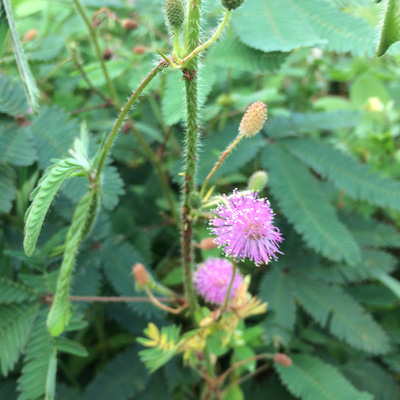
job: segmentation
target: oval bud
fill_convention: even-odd
[[[111,58],[113,54],[112,50],[110,48],[106,48],[103,53],[102,58],[103,56],[103,59],[107,61],[107,60],[111,59]]]
[[[135,46],[132,48],[132,52],[135,54],[144,54],[146,51],[146,47],[142,45],[137,45],[139,46]]]
[[[202,240],[201,239],[200,245],[199,247],[203,250],[209,250],[213,249],[218,246],[217,242],[216,244],[213,238],[209,237],[210,238],[206,238]]]
[[[129,19],[125,19],[121,21],[121,25],[124,29],[129,30],[134,30],[138,28],[138,23],[136,21]]]
[[[275,362],[285,367],[288,367],[292,365],[293,363],[290,357],[283,353],[276,353],[273,358]]]
[[[268,175],[265,171],[261,170],[254,173],[253,174],[250,178],[248,188],[249,186],[249,190],[258,191],[259,191],[263,190],[266,186],[268,182]]]
[[[233,10],[238,8],[244,1],[245,0],[222,0],[222,5],[229,10]]]
[[[166,17],[167,23],[173,28],[179,28],[183,25],[184,21],[184,8],[182,0],[166,0],[164,10]]]
[[[27,31],[24,36],[24,41],[28,42],[33,40],[37,37],[38,33],[38,30],[36,29],[31,29]]]
[[[149,279],[148,274],[143,264],[139,263],[136,263],[133,267],[132,271],[135,280],[139,286],[145,286],[149,283]]]
[[[247,137],[251,137],[255,135],[260,132],[267,118],[267,106],[263,102],[259,101],[250,105],[247,109],[241,121],[239,128],[239,133],[243,134]]]
[[[195,191],[191,193],[190,198],[190,206],[195,209],[197,209],[201,207],[202,203],[202,197],[200,193],[196,191]]]

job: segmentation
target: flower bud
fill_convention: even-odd
[[[29,42],[33,40],[37,37],[38,33],[38,30],[36,29],[29,29],[25,34],[23,38],[24,38],[24,41]]]
[[[184,19],[184,7],[182,1],[183,0],[166,0],[164,10],[166,17],[167,23],[173,28],[179,28],[183,25]]]
[[[102,56],[105,61],[110,60],[113,54],[112,50],[110,48],[106,48],[104,51]]]
[[[144,54],[146,51],[146,47],[142,45],[137,45],[132,48],[132,52],[135,54]]]
[[[222,0],[222,5],[229,10],[233,10],[238,8],[244,1],[245,0]]]
[[[195,209],[197,209],[201,207],[203,198],[199,192],[195,191],[196,192],[192,192],[190,198],[190,206]]]
[[[145,286],[149,283],[149,279],[148,274],[143,264],[139,263],[136,263],[133,267],[132,271],[134,276],[135,281],[136,281],[139,286]]]
[[[265,171],[261,170],[254,173],[253,174],[250,178],[248,186],[250,190],[255,191],[259,191],[263,190],[266,186],[268,182],[268,175]]]
[[[202,240],[201,239],[200,245],[199,247],[203,250],[209,250],[213,249],[218,246],[215,242],[213,238],[209,237],[210,238],[206,238]]]
[[[239,128],[239,133],[243,134],[247,137],[251,137],[257,134],[262,128],[267,118],[267,107],[263,102],[259,101],[250,105],[247,109],[241,121]]]
[[[293,363],[290,357],[283,353],[276,353],[273,358],[275,362],[285,367],[288,367],[292,365]]]
[[[134,30],[138,28],[138,23],[136,21],[129,19],[125,19],[121,21],[121,25],[124,29],[129,30]]]

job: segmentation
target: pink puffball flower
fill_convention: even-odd
[[[232,263],[226,259],[218,258],[210,258],[197,266],[197,269],[194,274],[194,285],[198,294],[202,296],[207,302],[213,303],[221,305],[224,303],[232,276],[233,268]],[[234,297],[243,280],[242,276],[237,270],[232,283],[229,299],[232,300]]]
[[[224,246],[224,255],[244,260],[246,257],[255,262],[257,266],[263,263],[268,263],[272,258],[277,259],[276,253],[284,254],[279,249],[279,245],[283,240],[279,229],[273,225],[274,214],[268,200],[259,197],[257,192],[239,193],[236,189],[230,197],[225,196],[226,203],[219,205],[216,209],[212,210],[216,215],[210,222],[211,227],[210,231],[217,236],[214,241],[220,246]]]

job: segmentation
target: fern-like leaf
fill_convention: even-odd
[[[108,363],[101,372],[97,374],[91,383],[87,386],[81,400],[108,400],[112,399],[125,400],[130,400],[137,394],[144,390],[149,375],[139,359],[138,354],[138,347],[134,347],[125,350]]]
[[[322,42],[312,28],[307,18],[295,8],[296,1],[290,0],[283,0],[279,1],[269,0],[247,0],[235,13],[233,20],[235,30],[242,42],[251,47],[265,52],[276,51],[289,51],[302,46],[314,46]],[[295,25],[292,21],[296,21]]]
[[[38,161],[40,169],[45,169],[50,165],[53,158],[62,158],[66,155],[73,144],[74,138],[79,136],[80,132],[80,127],[78,121],[74,119],[70,119],[69,115],[62,109],[54,106],[50,107],[45,106],[40,109],[39,113],[32,121],[31,128],[38,152]]]
[[[17,193],[16,184],[16,174],[14,170],[7,164],[0,162],[0,211],[6,213],[10,212],[12,207],[12,203],[15,198]]]
[[[338,188],[345,191],[348,196],[354,199],[367,201],[371,204],[383,207],[389,207],[395,210],[400,210],[400,182],[389,178],[383,178],[378,173],[372,172],[368,166],[360,164],[354,157],[345,154],[325,144],[312,139],[291,139],[284,142],[290,152],[307,164],[321,175],[329,180]]]
[[[38,294],[35,291],[28,287],[0,276],[0,303],[6,303],[4,304],[15,303],[19,303],[27,301],[31,301],[37,299]]]
[[[373,400],[373,396],[367,393],[359,391],[333,366],[313,357],[306,355],[291,355],[293,365],[289,367],[285,367],[277,364],[275,366],[281,380],[294,395],[299,397],[304,400]]]
[[[51,337],[46,329],[45,320],[47,309],[41,311],[39,317],[36,321],[33,327],[32,332],[26,347],[24,362],[20,378],[18,380],[18,390],[21,392],[17,400],[44,400],[46,389],[46,383],[50,361],[54,348]]]
[[[223,67],[232,67],[236,70],[258,72],[262,72],[268,70],[277,70],[285,60],[287,56],[287,53],[277,52],[271,52],[267,53],[247,46],[244,43],[240,42],[237,37],[225,39],[213,46],[212,46],[207,55],[207,62],[214,63]]]
[[[388,0],[386,5],[386,9],[384,13],[383,25],[382,27],[379,45],[377,53],[377,56],[382,56],[392,44],[400,40],[400,3],[396,0]]]
[[[65,249],[58,279],[55,296],[47,320],[47,326],[52,336],[56,336],[60,335],[68,324],[70,316],[70,308],[69,295],[74,264],[76,256],[82,237],[88,217],[95,191],[91,190],[84,196],[78,204],[74,213],[71,226],[68,231],[65,244]]]
[[[21,128],[17,129],[8,129],[4,132],[0,131],[0,159],[13,165],[18,166],[28,166],[37,160],[37,153],[30,130],[25,128]]]
[[[81,169],[81,168],[74,159],[68,158],[70,159],[61,160],[48,169],[45,174],[41,179],[36,190],[30,195],[33,197],[33,201],[26,214],[24,245],[24,250],[28,256],[32,255],[35,249],[41,228],[48,210],[52,202],[58,191],[66,179],[70,177],[74,173]]]
[[[0,113],[4,113],[13,116],[17,116],[26,113],[28,109],[28,105],[23,87],[19,82],[15,82],[11,77],[6,75],[3,72],[0,76]]]
[[[325,1],[319,0],[297,0],[293,2],[298,12],[304,16],[307,20],[319,37],[327,42],[326,47],[329,50],[339,52],[350,52],[355,55],[373,55],[374,51],[375,37],[375,31],[373,27],[364,20],[357,18],[350,14],[345,14],[337,8]]]
[[[332,286],[301,276],[296,276],[295,280],[296,292],[301,304],[322,326],[326,326],[329,320],[329,329],[333,335],[344,341],[355,348],[361,350],[374,354],[382,354],[388,352],[390,348],[389,340],[384,331],[360,305],[341,289],[336,286]]]
[[[265,148],[263,155],[263,166],[269,171],[271,192],[276,198],[287,219],[294,224],[295,228],[304,238],[307,244],[328,258],[337,261],[345,260],[349,264],[353,265],[361,259],[360,249],[347,228],[339,220],[333,207],[325,197],[318,182],[306,167],[287,152],[280,145],[276,144]]]
[[[8,26],[10,31],[15,56],[20,75],[25,86],[29,101],[33,109],[36,110],[38,109],[39,90],[37,86],[34,78],[29,67],[26,57],[24,53],[14,21],[10,0],[2,0],[4,9],[7,17]]]
[[[37,315],[38,309],[38,303],[23,303],[17,304],[0,305],[0,364],[2,373],[5,375],[12,369],[20,354],[24,348],[27,341],[34,321]]]

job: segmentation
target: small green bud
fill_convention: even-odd
[[[202,197],[200,193],[196,191],[197,192],[193,192],[190,197],[190,206],[195,209],[199,209],[201,207],[202,203]]]
[[[248,186],[250,190],[259,191],[263,190],[266,186],[268,182],[268,175],[265,171],[261,170],[254,173],[253,174],[250,178]]]
[[[184,8],[182,0],[166,0],[164,8],[164,10],[166,17],[167,23],[173,28],[179,28],[183,25],[184,21]]]
[[[245,0],[222,0],[222,5],[229,10],[233,10],[238,8],[244,1]]]

